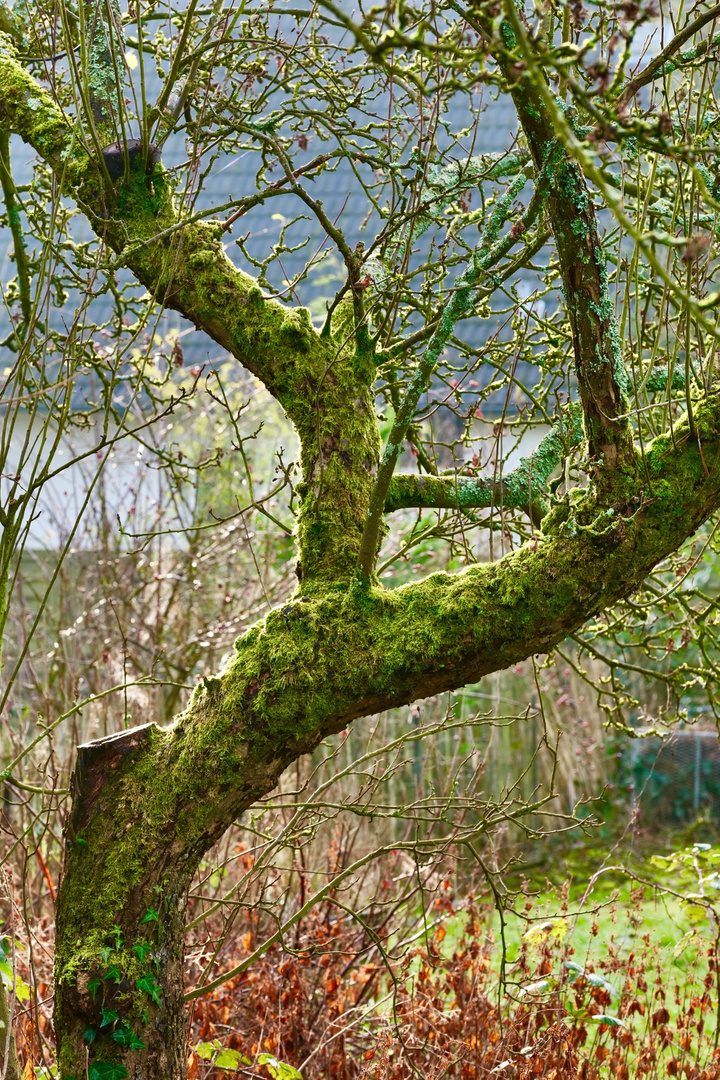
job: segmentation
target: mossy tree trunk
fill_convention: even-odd
[[[324,335],[313,328],[308,314],[267,299],[250,276],[236,269],[223,252],[220,227],[212,223],[180,224],[166,175],[157,167],[112,186],[95,161],[83,154],[65,117],[19,62],[9,39],[0,34],[0,126],[23,136],[65,179],[98,229],[152,293],[190,318],[264,382],[296,426],[301,446],[301,504],[297,530],[298,588],[293,600],[271,613],[237,642],[234,656],[223,672],[199,686],[184,711],[167,730],[149,725],[79,748],[57,915],[55,1027],[62,1078],[178,1080],[184,1075],[183,926],[187,889],[202,856],[246,808],[271,789],[287,765],[359,717],[464,685],[551,647],[608,605],[632,593],[655,565],[681,545],[720,504],[720,397],[711,394],[695,411],[693,439],[687,421],[646,448],[641,476],[625,422],[620,363],[592,205],[580,167],[563,153],[530,83],[512,89],[533,155],[538,181],[548,185],[547,207],[561,264],[574,338],[576,370],[597,483],[546,517],[536,539],[492,565],[476,565],[458,574],[439,574],[392,591],[381,587],[374,573],[358,575],[361,540],[375,488],[381,449],[373,395],[374,369],[362,323],[362,296],[354,286]],[[395,477],[384,507],[449,505],[447,484]],[[479,483],[464,486],[462,509],[486,505],[493,491]],[[502,483],[518,505],[531,501],[521,470]],[[563,446],[556,436],[542,465],[546,477]]]

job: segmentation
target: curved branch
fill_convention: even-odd
[[[132,948],[146,912],[161,900],[163,944],[155,971],[160,984],[151,1019],[141,1031],[150,1053],[185,1052],[181,978],[183,897],[201,858],[238,816],[274,786],[286,766],[355,719],[464,685],[556,645],[597,612],[634,592],[653,567],[682,544],[720,504],[720,393],[696,408],[695,423],[702,450],[685,420],[675,427],[675,441],[662,435],[646,449],[647,476],[619,513],[599,503],[593,492],[578,491],[545,520],[546,533],[493,564],[475,565],[459,574],[439,573],[393,591],[369,584],[340,589],[334,584],[276,609],[238,641],[232,658],[220,676],[204,680],[170,729],[149,728],[121,733],[105,745],[88,748],[77,769],[77,796],[66,828],[67,844],[62,885],[58,899],[56,971],[57,1028],[62,1034],[64,1060],[87,1060],[83,1032],[90,1017],[100,1023],[99,1009],[87,992],[89,972],[98,971],[113,923],[123,929],[113,953],[116,971],[137,971]],[[177,1015],[177,1033],[163,1025]]]
[[[48,91],[25,70],[8,35],[0,33],[0,128],[18,134],[51,166],[62,189],[74,195],[95,230],[121,258],[159,304],[179,311],[236,357],[249,371],[261,379],[294,420],[296,380],[307,379],[308,370],[297,372],[297,357],[325,350],[305,308],[292,309],[264,296],[252,277],[234,266],[221,244],[225,225],[219,222],[183,222],[176,209],[167,175],[156,165],[143,170],[143,154],[137,153],[131,164],[130,175],[113,186],[101,162],[95,161],[83,145],[74,120],[64,115]],[[322,362],[317,359],[317,379],[322,378]]]

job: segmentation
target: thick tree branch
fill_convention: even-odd
[[[100,970],[109,927],[118,921],[134,929],[160,896],[164,955],[172,968],[181,958],[183,895],[201,857],[240,813],[273,787],[287,765],[356,718],[461,686],[554,646],[592,616],[635,591],[654,566],[684,543],[720,505],[720,396],[716,393],[696,407],[697,444],[686,419],[675,427],[675,446],[669,436],[660,436],[646,450],[647,475],[620,509],[610,509],[591,491],[577,490],[545,520],[546,533],[493,564],[477,565],[457,575],[442,573],[392,591],[374,586],[327,590],[297,599],[276,610],[237,643],[234,656],[220,677],[205,680],[173,727],[163,731],[151,725],[89,747],[78,762],[76,804],[69,824],[66,862],[58,912],[58,1022],[63,1025],[65,1063],[84,1056],[83,1030],[95,1007],[87,990],[89,973]],[[145,1031],[153,1053],[162,1054],[167,1041],[162,1025],[183,995],[181,981],[174,976],[168,981],[177,999],[153,1006]],[[113,960],[120,977],[138,970],[134,935],[116,947]],[[173,866],[172,891],[167,882],[167,867]]]
[[[63,190],[75,195],[94,228],[149,291],[157,303],[174,308],[190,319],[264,382],[296,421],[296,384],[309,373],[297,371],[297,358],[321,343],[305,309],[289,309],[263,295],[253,278],[235,267],[223,250],[221,223],[197,222],[186,224],[178,217],[167,178],[159,167],[143,173],[142,153],[133,160],[129,178],[112,187],[102,165],[90,155],[72,118],[65,117],[48,92],[23,67],[8,36],[0,32],[0,127],[21,136],[52,168]],[[317,365],[316,377],[322,378],[322,365]]]
[[[572,329],[576,372],[586,423],[590,452],[607,471],[634,459],[627,416],[627,397],[630,387],[622,362],[619,339],[612,302],[609,295],[605,258],[600,241],[592,197],[578,163],[571,158],[560,139],[544,99],[549,90],[543,82],[545,75],[536,65],[534,54],[512,0],[505,4],[506,18],[502,25],[503,48],[498,50],[498,61],[507,79],[510,91],[537,168],[548,176],[549,190],[547,206],[562,272],[567,312]]]
[[[323,337],[313,327],[306,308],[290,309],[263,295],[253,278],[236,268],[224,252],[222,222],[184,221],[178,214],[166,174],[152,162],[151,148],[139,148],[115,186],[104,167],[83,147],[76,123],[65,117],[47,92],[22,67],[7,36],[0,34],[0,128],[20,135],[52,166],[61,189],[75,195],[95,230],[145,286],[157,304],[177,309],[262,380],[295,425],[301,444],[302,482],[297,486],[302,500],[296,531],[300,555],[297,571],[304,589],[312,589],[316,580],[351,579],[356,567],[361,536],[379,454],[379,435],[367,370],[359,376],[345,335]]]
[[[523,459],[515,470],[499,479],[485,476],[469,476],[461,474],[422,476],[418,474],[394,474],[385,504],[385,512],[389,513],[402,508],[431,508],[467,511],[496,506],[522,510],[538,525],[548,508],[546,498],[548,484],[553,473],[572,448],[582,443],[583,431],[578,408],[573,406],[568,417],[555,425],[529,457]]]

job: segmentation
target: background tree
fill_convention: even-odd
[[[33,200],[49,209],[31,225],[54,255],[57,281],[86,263],[115,300],[115,349],[122,351],[157,309],[174,309],[202,330],[266,387],[291,423],[299,444],[298,476],[291,476],[298,583],[294,595],[241,636],[219,675],[204,679],[173,723],[124,730],[79,748],[57,911],[55,1024],[60,1072],[67,1077],[182,1076],[186,1067],[182,967],[185,896],[200,859],[245,809],[273,788],[285,767],[360,716],[458,687],[550,648],[641,587],[650,572],[702,529],[720,503],[715,356],[717,295],[711,291],[716,202],[713,6],[693,14],[650,61],[636,66],[634,44],[654,10],[599,5],[590,20],[579,5],[520,11],[513,5],[386,6],[354,15],[326,0],[306,9],[188,4],[154,30],[161,10],[137,2],[126,9],[92,2],[4,13],[0,58],[0,99],[7,217],[19,236],[7,136],[16,133],[39,154]],[[340,287],[316,320],[294,301],[303,281],[272,278],[302,225],[290,220],[269,254],[259,258],[251,232],[237,242],[258,276],[237,268],[225,250],[235,224],[263,219],[281,196],[318,221],[325,236],[299,277],[306,279],[330,244],[343,266]],[[410,509],[444,511],[433,529],[468,566],[389,587],[377,575],[388,515]],[[543,423],[548,431],[534,452],[508,473],[457,459],[479,404],[505,387],[521,428]],[[207,212],[196,206],[203,179],[220,154],[252,153],[258,156],[257,188]],[[368,243],[357,243],[313,193],[313,179],[327,170],[366,198]],[[33,317],[30,274],[16,245],[18,371],[42,365],[48,330]],[[519,127],[497,155],[474,155],[473,138],[484,118],[479,88],[511,97]],[[98,237],[93,244],[54,224],[71,199]],[[440,432],[427,421],[445,392],[465,422]],[[509,319],[481,344],[467,328],[503,312]],[[187,157],[171,170],[161,161],[175,134],[184,133]],[[538,275],[532,300],[512,288],[520,269]],[[419,514],[404,544],[420,547],[429,527]],[[446,117],[460,96],[468,126],[454,131]],[[146,99],[151,61],[162,80],[155,104]],[[490,561],[478,561],[481,529],[490,533]],[[419,471],[397,471],[407,446]]]

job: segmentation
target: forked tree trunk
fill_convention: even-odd
[[[688,439],[686,422],[676,426],[677,451],[664,439],[645,453],[655,496],[619,518],[616,525],[597,529],[598,507],[589,494],[581,528],[567,528],[562,513],[546,524],[553,531],[492,564],[472,567],[460,576],[440,574],[398,590],[318,588],[273,611],[236,643],[235,654],[220,677],[204,680],[172,728],[142,727],[79,748],[57,915],[55,1024],[61,1078],[97,1080],[182,1080],[185,1074],[185,1011],[183,1005],[183,928],[186,893],[201,858],[248,807],[274,787],[284,768],[355,719],[470,683],[538,652],[546,652],[595,613],[632,592],[652,568],[697,528],[720,502],[720,468],[706,474],[697,443]],[[696,421],[707,460],[720,461],[720,421],[716,420],[717,399],[697,407]]]

